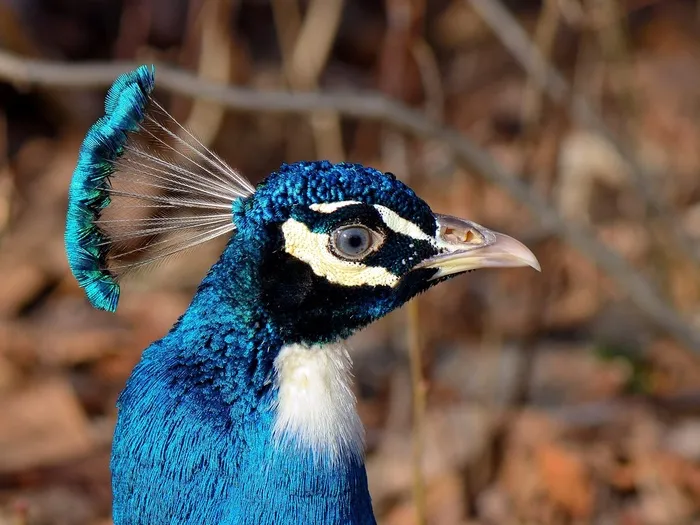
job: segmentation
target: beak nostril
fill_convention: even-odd
[[[459,228],[459,229],[449,226],[444,226],[441,230],[440,235],[443,240],[451,244],[478,243],[481,239],[480,234],[471,228]]]
[[[460,244],[465,242],[465,237],[466,233],[463,229],[458,229],[449,226],[445,226],[441,231],[441,238],[448,243],[453,244]]]

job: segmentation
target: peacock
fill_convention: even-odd
[[[342,340],[437,284],[469,270],[488,267],[540,267],[533,253],[517,240],[464,219],[437,214],[395,175],[358,164],[309,161],[284,164],[255,187],[199,141],[154,99],[155,67],[142,66],[117,78],[107,93],[104,115],[90,128],[82,144],[70,187],[65,237],[67,256],[72,272],[94,308],[116,311],[122,276],[180,253],[196,254],[199,245],[221,236],[230,236],[222,253],[200,284],[191,303],[166,336],[146,348],[119,398],[111,461],[114,525],[247,524],[375,524],[364,461],[364,429],[356,411],[350,357]]]

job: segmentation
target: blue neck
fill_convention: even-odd
[[[179,347],[177,365],[184,376],[214,392],[227,404],[240,403],[256,405],[270,388],[269,380],[273,371],[273,362],[284,341],[259,302],[261,291],[255,261],[259,254],[251,253],[250,242],[239,232],[229,243],[220,259],[211,269],[201,284],[188,310],[162,342]]]
[[[335,463],[315,461],[310,450],[272,443],[275,395],[273,361],[285,341],[261,302],[262,289],[255,262],[264,242],[239,230],[201,285],[189,309],[166,337],[147,348],[120,398],[112,461],[115,525],[212,523],[229,524],[278,523],[365,524],[374,522],[363,461],[349,456]]]

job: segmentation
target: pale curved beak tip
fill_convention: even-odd
[[[495,252],[501,252],[503,257],[503,261],[512,260],[514,266],[528,266],[541,273],[541,266],[538,260],[532,251],[522,243],[516,239],[507,235],[501,233],[493,232],[496,238],[495,243],[489,248]]]

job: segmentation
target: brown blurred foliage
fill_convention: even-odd
[[[444,144],[413,139],[379,124],[345,118],[331,111],[292,116],[229,112],[216,105],[159,92],[171,111],[240,171],[256,182],[284,161],[317,158],[354,160],[396,173],[439,211],[465,217],[521,238],[534,248],[544,268],[541,276],[525,270],[476,272],[439,287],[419,299],[418,314],[427,396],[423,458],[427,523],[439,525],[574,524],[676,525],[700,523],[700,367],[694,353],[660,333],[589,260],[531,219],[518,202],[457,164]],[[488,26],[465,0],[63,0],[1,0],[0,47],[29,57],[71,61],[124,59],[166,62],[195,71],[206,80],[261,89],[352,91],[374,89],[414,107],[470,137],[549,200],[565,219],[590,225],[601,240],[621,254],[691,322],[700,320],[698,267],[654,220],[625,159],[591,129],[581,128],[566,110],[551,103],[498,40],[498,27]],[[110,524],[109,452],[116,397],[145,346],[165,333],[187,305],[197,283],[222,248],[219,242],[126,282],[117,315],[92,311],[69,272],[62,243],[67,189],[83,133],[101,111],[103,92],[0,84],[0,525]],[[695,245],[700,241],[700,10],[692,0],[547,0],[504,2],[550,62],[632,148],[637,159],[649,169],[651,190]],[[405,341],[406,316],[398,311],[352,339],[360,412],[369,432],[368,468],[375,507],[382,524],[418,524],[411,487],[411,379]]]

